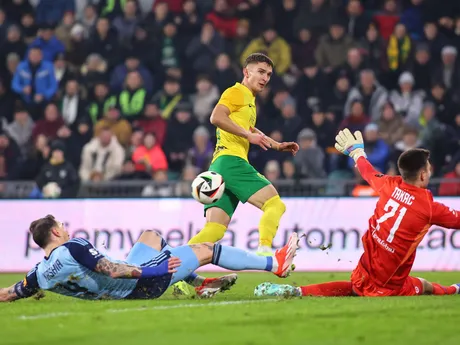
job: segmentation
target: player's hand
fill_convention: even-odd
[[[299,149],[299,145],[297,143],[293,142],[283,142],[279,144],[278,151],[285,152],[291,152],[293,156],[295,156]]]
[[[271,148],[271,144],[267,137],[263,134],[257,133],[250,133],[247,137],[248,141],[252,144],[260,146],[265,151]]]
[[[177,257],[171,257],[168,261],[168,273],[176,273],[177,271],[176,267],[177,269],[181,264],[181,260]]]
[[[365,156],[364,148],[364,144],[362,134],[360,131],[356,131],[353,135],[347,127],[343,130],[339,131],[336,137],[336,141],[335,148],[340,152],[345,155],[352,157],[355,161],[361,156]]]

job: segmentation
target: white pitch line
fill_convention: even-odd
[[[195,303],[172,305],[163,305],[151,307],[124,308],[120,309],[107,309],[106,312],[111,313],[133,312],[142,311],[165,310],[173,309],[192,308],[204,307],[213,306],[225,306],[232,305],[251,304],[271,302],[276,302],[280,300],[276,299],[263,299],[261,300],[250,300],[228,301],[217,302],[203,303]],[[57,312],[53,313],[48,313],[32,315],[22,315],[17,318],[20,320],[30,320],[47,319],[84,314],[85,312]]]

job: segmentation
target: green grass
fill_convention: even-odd
[[[308,298],[268,301],[257,299],[253,296],[254,287],[264,281],[281,281],[272,275],[261,273],[250,274],[243,273],[232,290],[211,300],[187,299],[177,299],[168,293],[159,300],[141,301],[81,301],[47,293],[42,300],[29,299],[0,305],[0,344],[76,344],[80,345],[97,344],[147,344],[160,345],[165,344],[236,345],[269,344],[286,345],[290,344],[307,345],[370,344],[374,345],[423,344],[459,344],[460,296],[433,296],[378,298]],[[283,282],[301,285],[348,278],[350,274],[312,273],[295,273]],[[419,276],[448,285],[460,281],[460,272],[445,273],[424,273]],[[0,286],[8,286],[21,279],[22,275],[0,275]]]

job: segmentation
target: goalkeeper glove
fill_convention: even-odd
[[[347,127],[343,130],[339,131],[336,137],[336,141],[335,148],[340,152],[345,155],[349,156],[356,162],[358,158],[362,156],[366,157],[364,150],[364,146],[362,134],[360,131],[356,131],[353,135]]]

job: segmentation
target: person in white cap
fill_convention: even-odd
[[[460,75],[460,71],[457,65],[457,57],[458,53],[457,49],[453,46],[444,46],[441,52],[441,61],[442,63],[435,71],[433,79],[436,80],[442,81],[448,90],[457,88],[459,84]]]
[[[395,90],[391,91],[389,99],[394,106],[395,110],[403,116],[406,122],[410,122],[419,118],[420,113],[422,109],[423,103],[423,97],[421,93],[413,90],[415,82],[413,75],[409,72],[405,72],[400,75],[398,82],[399,86],[399,90]]]

